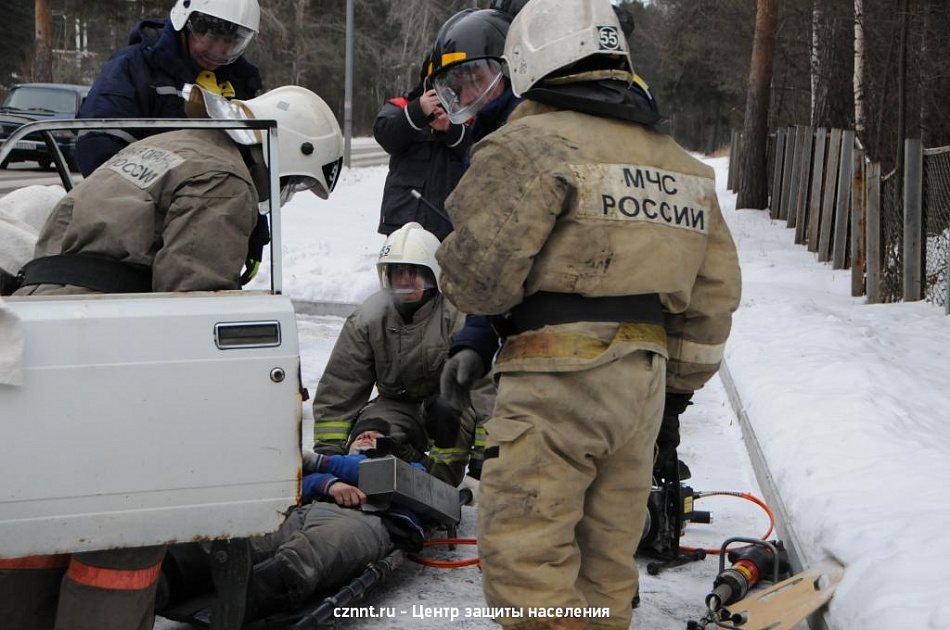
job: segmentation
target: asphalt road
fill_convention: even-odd
[[[0,195],[6,194],[12,190],[29,185],[52,185],[62,183],[55,170],[42,170],[36,162],[19,162],[10,164],[7,168],[0,171]],[[82,176],[78,173],[73,173],[73,181],[78,181]]]
[[[19,162],[9,164],[6,169],[0,169],[0,196],[18,188],[30,185],[48,185],[61,184],[61,180],[55,170],[42,170],[36,162]],[[353,138],[351,142],[351,167],[370,166],[388,163],[389,156],[372,138]],[[72,174],[74,183],[80,181],[82,177],[78,172]]]

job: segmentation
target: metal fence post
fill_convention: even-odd
[[[353,44],[355,24],[354,17],[354,0],[346,0],[345,13],[346,18],[345,29],[344,91],[344,164],[348,169],[351,164],[352,113],[353,71]]]
[[[841,129],[833,128],[830,136],[827,166],[825,173],[824,192],[820,219],[819,234],[818,261],[825,262],[831,259],[831,239],[834,220],[834,203],[840,151],[842,131]]]
[[[735,130],[732,130],[730,140],[730,152],[729,165],[727,179],[727,189],[734,192],[736,191],[736,177],[738,154],[738,140],[739,132]]]
[[[842,144],[840,156],[840,166],[838,180],[838,192],[835,213],[834,240],[832,265],[833,269],[842,269],[847,267],[847,236],[849,225],[851,183],[854,146],[854,130],[844,130],[842,137]]]
[[[816,140],[811,178],[812,182],[809,207],[807,215],[807,249],[812,252],[818,251],[818,230],[820,213],[822,185],[824,170],[824,161],[827,133],[824,128],[819,128],[816,133]]]
[[[799,245],[804,242],[804,234],[803,230],[806,218],[805,212],[809,191],[809,177],[811,169],[812,151],[814,141],[813,130],[807,125],[804,129],[804,139],[800,161],[797,167],[799,171],[798,193],[795,199],[794,220],[790,213],[788,227],[796,227],[794,242]]]
[[[786,219],[788,228],[794,228],[796,223],[797,215],[797,207],[801,182],[801,178],[802,170],[801,166],[805,149],[807,127],[803,125],[796,125],[796,140],[791,173],[791,182],[789,192],[789,197],[787,203],[783,203],[784,217]]]
[[[866,275],[867,281],[867,303],[879,303],[881,299],[881,267],[882,263],[881,238],[881,208],[880,204],[881,180],[881,163],[873,162],[867,165],[866,190],[867,205],[866,203],[867,269]]]
[[[866,233],[865,158],[865,153],[863,149],[858,148],[854,150],[853,165],[852,191],[851,236],[850,246],[851,256],[851,295],[855,297],[865,294]]]
[[[770,217],[773,219],[777,218],[779,206],[781,200],[782,180],[782,172],[785,144],[786,131],[783,129],[776,129],[775,154],[773,168],[770,205]]]
[[[908,137],[905,141],[904,185],[903,196],[904,203],[903,300],[908,301],[919,301],[922,296],[921,262],[922,250],[921,236],[922,232],[922,171],[923,153],[921,139]]]
[[[778,210],[778,215],[774,218],[781,219],[786,219],[788,215],[788,207],[791,194],[791,185],[793,166],[795,159],[795,151],[798,143],[797,138],[798,136],[797,129],[790,126],[786,139],[785,155],[783,169],[783,177],[781,198]]]

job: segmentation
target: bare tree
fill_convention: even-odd
[[[902,189],[904,156],[904,143],[906,136],[906,112],[907,90],[907,42],[908,38],[909,6],[908,0],[901,0],[900,7],[900,29],[898,57],[898,103],[897,126],[897,146],[895,154],[896,173],[898,185],[898,190]]]
[[[812,37],[810,51],[811,107],[809,119],[812,127],[831,127],[844,128],[850,126],[853,113],[853,57],[852,0],[812,0]]]
[[[294,40],[295,44],[293,54],[293,82],[298,85],[304,85],[306,78],[308,39],[304,36],[305,30],[305,17],[308,12],[310,4],[310,0],[296,0],[295,3]]]
[[[768,204],[767,159],[768,122],[774,50],[777,29],[779,0],[757,0],[756,20],[742,139],[739,144],[738,196],[737,208],[765,208]]]
[[[811,114],[810,118],[812,126],[818,126],[818,110],[824,107],[827,100],[827,83],[820,80],[824,70],[822,62],[825,56],[821,53],[828,43],[822,41],[823,19],[821,0],[814,0],[812,12],[812,33],[810,57],[811,103]]]
[[[864,23],[864,0],[854,0],[854,61],[853,78],[855,135],[867,147],[867,140],[865,136],[866,125],[864,95],[864,70],[865,48]]]
[[[52,14],[50,0],[35,0],[35,52],[33,72],[33,81],[52,82]]]

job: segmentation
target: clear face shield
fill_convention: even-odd
[[[296,192],[306,191],[312,188],[318,184],[316,179],[308,176],[298,175],[286,176],[280,178],[280,205],[282,206],[291,200]]]
[[[197,63],[207,70],[212,70],[216,67],[230,64],[242,55],[254,35],[254,31],[226,20],[196,12],[191,14],[186,24],[186,29],[189,36],[189,51]]]
[[[401,263],[391,263],[384,266],[384,277],[391,293],[396,301],[406,304],[411,304],[421,301],[426,290],[437,288],[431,273],[427,267],[420,265]]]
[[[504,75],[501,62],[494,59],[477,59],[456,64],[439,73],[431,82],[451,122],[455,124],[464,123],[475,115],[498,95]]]

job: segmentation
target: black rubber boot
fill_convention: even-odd
[[[293,605],[290,584],[287,578],[286,570],[278,557],[272,557],[254,566],[247,589],[245,620],[256,620],[276,612],[289,609]]]
[[[245,620],[245,603],[247,598],[248,582],[252,566],[250,544],[246,538],[213,541],[211,548],[211,574],[217,596],[212,606],[210,630],[229,630],[241,627]]]

